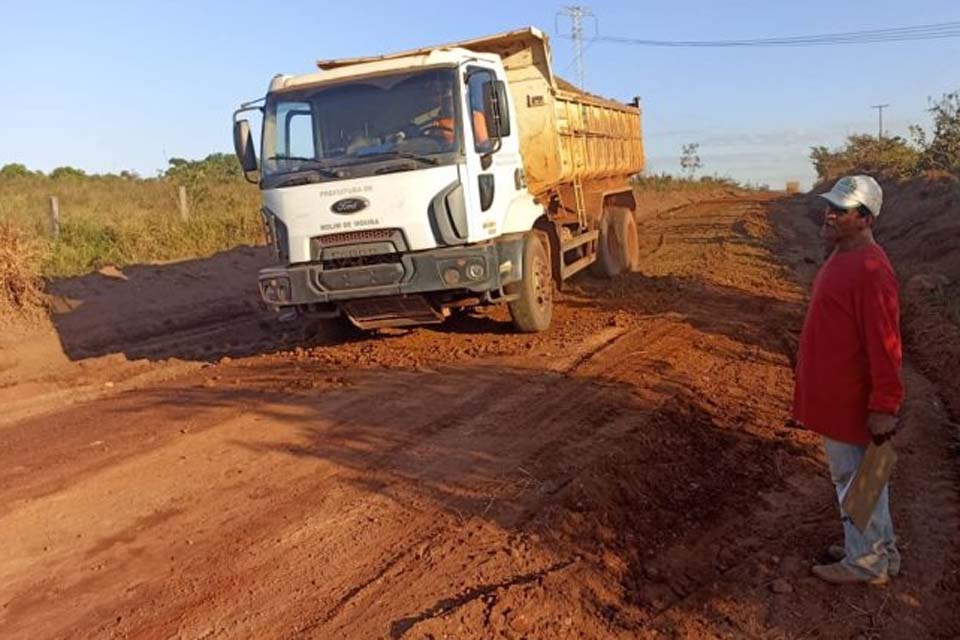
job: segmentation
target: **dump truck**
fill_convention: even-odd
[[[491,36],[379,56],[319,61],[313,74],[274,76],[265,97],[242,105],[234,114],[234,146],[247,179],[261,186],[263,223],[277,263],[259,271],[259,291],[270,307],[329,317],[343,316],[362,330],[442,322],[455,311],[506,303],[517,331],[540,332],[550,327],[555,291],[586,266],[610,278],[633,269],[638,255],[636,208],[630,178],[644,168],[639,98],[628,104],[589,94],[553,75],[548,38],[534,26]],[[258,157],[250,123],[243,114],[256,109],[262,115]]]

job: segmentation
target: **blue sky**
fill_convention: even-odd
[[[230,115],[239,102],[261,96],[272,74],[312,72],[315,59],[366,55],[478,36],[536,24],[552,36],[555,71],[568,79],[574,79],[571,41],[556,36],[554,25],[562,3],[537,0],[483,3],[282,1],[184,2],[16,2],[5,0],[0,25],[0,118],[3,134],[0,165],[16,161],[41,171],[68,164],[93,172],[117,172],[128,168],[149,176],[166,166],[167,157],[200,158],[211,152],[230,150]],[[847,134],[877,131],[875,103],[891,103],[883,116],[887,133],[906,136],[909,123],[928,124],[928,99],[960,88],[960,38],[928,41],[787,49],[656,49],[595,42],[586,51],[586,89],[615,99],[642,96],[649,170],[678,172],[681,145],[698,141],[704,171],[779,187],[790,178],[809,185],[814,175],[807,156],[813,144],[839,145]],[[958,0],[919,0],[905,4],[863,0],[751,1],[692,0],[677,2],[583,1],[597,15],[599,32],[607,36],[695,40],[803,35],[898,27],[960,20]]]

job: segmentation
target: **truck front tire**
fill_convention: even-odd
[[[636,224],[630,209],[623,207],[610,207],[601,220],[597,262],[594,272],[599,275],[611,278],[623,273],[632,271],[638,266],[639,258],[639,241]]]
[[[524,243],[521,280],[505,287],[507,294],[519,294],[518,298],[508,303],[513,323],[519,331],[527,333],[541,332],[549,328],[552,318],[554,282],[552,277],[547,238],[543,232],[533,231],[526,235]]]

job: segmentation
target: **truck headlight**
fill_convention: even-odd
[[[467,282],[478,282],[487,277],[486,263],[484,258],[475,256],[473,257],[467,257],[451,259],[442,261],[439,266],[440,275],[444,283],[449,286]]]
[[[460,282],[461,276],[460,272],[455,268],[449,268],[444,270],[442,275],[443,279],[446,284],[451,285],[456,284]]]

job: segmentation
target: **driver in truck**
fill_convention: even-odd
[[[424,124],[419,127],[419,134],[440,140],[448,147],[454,143],[455,139],[454,98],[452,85],[442,82],[437,82],[433,86],[436,108],[430,111]],[[483,111],[477,109],[475,105],[471,105],[473,127],[476,144],[482,146],[489,144],[489,136]]]

